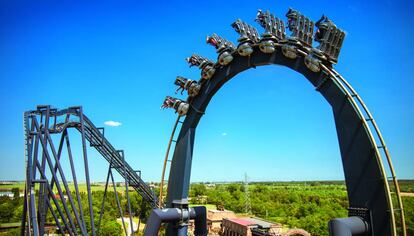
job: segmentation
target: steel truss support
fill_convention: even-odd
[[[71,235],[96,235],[95,224],[95,214],[93,207],[87,148],[87,142],[94,148],[110,163],[103,201],[105,201],[109,179],[111,178],[115,193],[118,208],[122,216],[122,210],[112,172],[113,168],[125,179],[126,195],[132,235],[133,229],[131,206],[128,190],[130,185],[147,201],[153,206],[157,206],[158,202],[151,190],[134,170],[126,163],[123,151],[117,152],[103,135],[102,128],[97,129],[83,113],[82,107],[73,107],[62,110],[53,109],[49,106],[38,106],[36,110],[24,112],[25,151],[26,163],[26,179],[22,223],[22,235],[44,235],[50,231]],[[87,192],[87,204],[83,206],[79,187],[78,173],[75,168],[75,157],[82,159]],[[74,156],[69,134],[70,129],[78,131],[80,135],[82,148],[80,154]],[[46,223],[51,220],[55,221],[55,225],[46,227]],[[102,216],[103,210],[101,210],[98,223],[98,234]],[[70,168],[64,168],[62,161],[68,161]],[[125,233],[127,230],[123,222]],[[86,209],[87,215],[83,214]]]

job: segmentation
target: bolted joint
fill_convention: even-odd
[[[189,104],[179,99],[168,96],[167,96],[164,101],[161,107],[163,109],[168,108],[172,108],[181,116],[183,116],[187,114],[189,108]]]
[[[248,42],[243,42],[245,43],[241,43],[238,45],[237,52],[242,56],[248,56],[252,54],[253,53],[253,49],[250,43]]]
[[[276,51],[274,39],[271,35],[270,35],[263,38],[262,39],[259,44],[259,49],[264,53],[269,53],[267,54],[274,53]]]
[[[229,64],[233,59],[233,58],[232,54],[228,51],[226,50],[219,54],[218,59],[219,64],[224,66]]]
[[[290,59],[296,59],[298,55],[297,47],[293,45],[285,44],[283,46],[282,44],[281,50],[282,48],[282,52],[284,56]]]
[[[201,88],[201,85],[196,81],[192,80],[179,76],[177,76],[177,77],[174,84],[180,87],[176,90],[176,93],[181,90],[181,94],[183,94],[184,90],[187,90],[189,96],[191,97],[195,97],[199,92]]]
[[[214,67],[210,65],[208,65],[203,68],[201,73],[202,79],[208,80],[214,75],[215,71]]]
[[[310,54],[306,56],[304,60],[306,67],[312,71],[313,72],[319,72],[320,70],[320,65],[321,61],[312,54]]]

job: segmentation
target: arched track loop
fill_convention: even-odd
[[[334,115],[346,181],[351,214],[358,209],[363,209],[368,212],[370,224],[375,235],[398,235],[397,230],[405,233],[405,224],[402,203],[398,184],[389,153],[378,127],[362,99],[344,78],[329,65],[321,64],[320,72],[313,72],[306,67],[304,61],[308,53],[304,50],[297,49],[298,55],[296,59],[291,59],[284,56],[279,45],[274,53],[264,53],[259,50],[258,45],[253,45],[254,52],[248,57],[239,55],[236,51],[232,53],[233,61],[226,66],[217,66],[215,73],[211,79],[205,81],[197,97],[187,99],[193,109],[189,109],[178,136],[172,160],[168,184],[167,206],[172,207],[174,202],[183,202],[187,199],[190,180],[192,156],[196,128],[212,97],[225,83],[238,74],[248,69],[271,64],[285,66],[297,71],[310,81],[332,107]],[[384,150],[386,162],[390,169],[397,199],[400,221],[396,223],[395,210],[387,175],[379,148]],[[368,122],[374,127],[373,132]],[[381,145],[377,145],[376,137]]]

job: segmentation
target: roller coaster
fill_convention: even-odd
[[[105,137],[103,128],[97,128],[83,113],[82,107],[72,107],[60,110],[46,106],[38,106],[36,110],[24,112],[26,179],[21,235],[45,235],[45,216],[50,212],[54,219],[59,233],[73,235],[98,235],[107,189],[112,179],[119,213],[123,214],[118,198],[112,170],[116,171],[125,180],[126,196],[130,213],[129,187],[134,188],[153,208],[143,235],[158,235],[161,224],[167,224],[166,235],[188,235],[188,221],[195,219],[195,235],[207,235],[206,212],[205,207],[189,207],[188,199],[195,132],[198,124],[212,98],[222,86],[243,71],[261,66],[278,65],[287,67],[303,75],[326,100],[332,107],[339,143],[349,202],[348,217],[332,219],[328,223],[330,235],[336,236],[351,235],[406,235],[404,212],[398,182],[392,163],[390,154],[376,122],[361,97],[352,87],[333,67],[337,62],[345,35],[329,18],[323,16],[316,23],[296,10],[290,8],[286,14],[287,23],[267,11],[258,11],[255,20],[265,31],[261,34],[251,25],[239,19],[231,25],[239,35],[238,46],[216,34],[207,37],[207,43],[214,47],[218,55],[217,63],[195,53],[186,59],[190,66],[198,67],[201,71],[200,79],[193,80],[178,76],[175,82],[182,94],[186,91],[188,95],[187,100],[166,96],[161,108],[172,108],[178,115],[169,140],[164,162],[160,187],[160,195],[156,197],[153,191],[141,178],[140,172],[133,169],[125,160],[124,151],[115,149]],[[99,153],[109,164],[99,221],[95,224],[96,212],[93,210],[87,143]],[[69,128],[80,132],[83,165],[87,188],[89,214],[84,214],[80,196],[76,172],[69,139]],[[61,163],[62,150],[67,150],[72,178],[75,191],[70,191],[67,177]],[[52,136],[60,137],[56,146]],[[122,217],[123,228],[127,235],[127,230]],[[132,227],[132,219],[129,213],[130,226]],[[169,169],[168,181],[165,177]],[[313,48],[314,41],[319,44]],[[167,194],[163,191],[166,185]]]

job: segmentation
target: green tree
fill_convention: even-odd
[[[104,220],[101,225],[100,235],[107,236],[119,236],[123,235],[123,231],[121,225],[114,220]]]
[[[194,197],[206,195],[207,191],[206,186],[203,184],[192,184],[191,187],[191,193],[192,195],[190,196]]]
[[[13,193],[13,197],[14,199],[18,199],[20,195],[20,193],[19,188],[12,188],[11,191]]]

